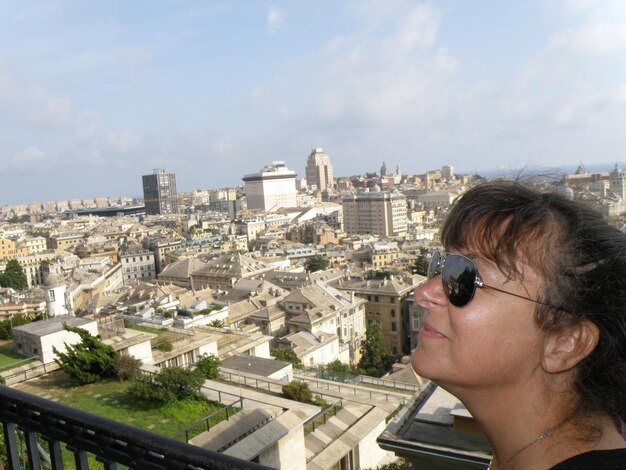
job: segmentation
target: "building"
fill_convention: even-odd
[[[155,265],[155,257],[153,252],[145,248],[137,242],[121,250],[120,255],[120,262],[122,266],[122,271],[123,281],[126,285],[129,281],[149,279],[155,278],[156,274]]]
[[[385,191],[383,192],[362,192],[348,194],[342,198],[344,229],[347,234],[366,234],[377,235],[381,237],[392,237],[405,235],[407,230],[407,209],[406,196],[396,191]]]
[[[178,199],[177,195],[175,174],[167,172],[163,169],[155,169],[151,175],[142,175],[145,210],[147,215],[178,214]]]
[[[455,178],[455,171],[453,166],[449,165],[445,165],[441,167],[441,177],[447,181],[453,181]]]
[[[393,276],[383,279],[360,279],[356,278],[344,280],[333,285],[339,290],[354,293],[359,298],[365,299],[365,313],[367,324],[375,323],[379,325],[383,334],[385,349],[392,354],[409,354],[412,346],[416,345],[417,331],[413,325],[418,324],[423,314],[423,309],[416,305],[413,299],[413,293],[415,289],[426,278],[416,275],[408,276]]]
[[[492,448],[472,416],[458,399],[430,381],[406,406],[404,410],[388,423],[387,428],[377,437],[377,444],[383,449],[391,451],[412,465],[412,468],[430,469],[479,470],[487,468],[492,458]]]
[[[322,148],[313,148],[308,158],[306,169],[306,178],[308,186],[310,187],[314,185],[317,190],[321,191],[325,189],[333,189],[334,185],[334,181],[333,172],[329,156],[325,153]]]
[[[244,191],[246,195],[248,209],[259,209],[266,211],[282,207],[296,207],[297,203],[296,194],[296,173],[288,169],[283,161],[275,161],[270,164],[265,166],[260,172],[246,175],[242,178],[245,183],[245,187]]]
[[[57,355],[53,350],[55,346],[59,352],[66,352],[67,346],[81,342],[80,336],[76,333],[65,330],[64,325],[81,328],[96,336],[98,333],[97,321],[92,319],[80,318],[68,315],[60,315],[46,320],[34,322],[13,328],[14,341],[14,345],[16,352],[28,357],[36,356],[42,363],[47,364],[53,362]]]

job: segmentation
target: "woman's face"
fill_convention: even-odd
[[[536,303],[487,288],[477,288],[473,299],[464,307],[456,307],[449,302],[444,292],[441,276],[436,276],[415,289],[415,297],[418,303],[426,312],[418,339],[418,345],[412,356],[412,366],[419,375],[433,380],[452,392],[459,389],[477,389],[494,386],[503,387],[513,385],[539,372],[544,334],[534,323]],[[508,280],[493,263],[470,251],[458,252],[473,259],[485,284],[536,300],[543,282],[528,265],[519,264],[521,275],[517,280]]]

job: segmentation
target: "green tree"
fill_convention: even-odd
[[[275,349],[271,349],[270,354],[277,360],[286,362],[290,362],[294,368],[302,369],[304,366],[301,360],[297,356],[293,349],[289,348],[277,348]]]
[[[411,273],[426,276],[427,274],[430,260],[429,259],[428,250],[423,247],[420,250],[420,255],[416,259],[414,263],[411,267]]]
[[[327,269],[329,265],[329,261],[327,257],[316,255],[307,260],[305,263],[305,270],[308,272],[313,272]]]
[[[120,381],[128,381],[133,379],[140,373],[141,360],[129,355],[124,355],[118,354],[114,361],[114,366],[115,374]]]
[[[0,274],[0,287],[8,287],[12,288],[16,290],[24,290],[27,286],[27,279],[25,274],[20,264],[15,260],[8,260],[4,273]]]
[[[282,387],[282,393],[286,398],[304,403],[310,403],[312,400],[312,393],[307,383],[297,381],[293,381],[288,384]]]
[[[10,339],[13,337],[12,328],[26,324],[30,323],[35,320],[25,315],[20,314],[16,314],[9,319],[4,320],[0,322],[0,339]]]
[[[366,339],[362,344],[360,349],[361,355],[359,366],[361,369],[365,370],[368,375],[378,376],[381,369],[384,370],[385,359],[387,355],[384,346],[384,337],[380,326],[378,323],[372,322],[367,326],[366,333]]]
[[[196,369],[200,371],[202,375],[205,379],[214,379],[218,377],[219,369],[219,359],[214,355],[202,354],[195,362]]]
[[[200,389],[205,380],[200,371],[193,369],[185,369],[178,367],[169,367],[160,370],[158,373],[151,375],[141,375],[135,378],[128,389],[128,393],[134,398],[151,402],[155,401],[163,403],[172,402],[180,399],[192,397],[201,398]]]
[[[65,330],[79,335],[81,341],[72,345],[65,344],[66,352],[61,352],[53,346],[53,352],[58,356],[55,360],[63,371],[83,384],[97,382],[103,378],[115,376],[115,361],[118,354],[111,346],[106,345],[100,341],[99,337],[91,335],[87,330],[81,328],[69,326],[65,322],[63,326]]]

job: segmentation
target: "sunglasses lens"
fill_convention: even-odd
[[[431,279],[441,273],[441,253],[436,249],[432,254],[428,269],[427,276],[428,279]]]
[[[476,287],[477,269],[474,263],[469,259],[463,256],[457,255],[447,255],[442,274],[442,280],[445,291],[449,301],[454,305],[461,308],[470,302],[474,295]]]

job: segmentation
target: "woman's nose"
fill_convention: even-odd
[[[447,301],[444,291],[441,276],[438,275],[422,283],[415,289],[414,294],[417,303],[424,308],[432,307],[434,305],[444,305]]]

